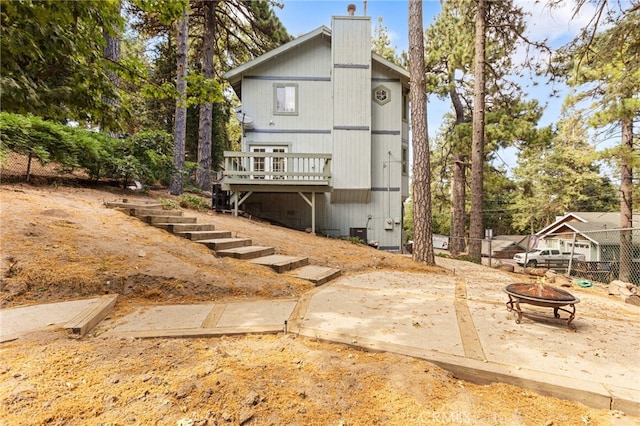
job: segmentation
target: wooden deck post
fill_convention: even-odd
[[[311,200],[308,199],[302,192],[298,192],[298,193],[312,209],[312,219],[311,234],[316,235],[315,229],[316,223],[315,225],[316,217],[316,210],[315,206],[316,202],[315,192],[311,192]]]

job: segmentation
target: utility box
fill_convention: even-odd
[[[384,229],[387,230],[393,230],[394,224],[394,222],[392,218],[386,218],[384,222]]]
[[[368,242],[367,237],[367,228],[350,228],[350,237],[355,237],[359,238],[366,243]]]

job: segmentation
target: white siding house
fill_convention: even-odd
[[[408,198],[408,71],[371,52],[371,22],[368,16],[334,16],[331,29],[321,27],[230,71],[225,76],[242,102],[238,115],[244,123],[242,152],[225,152],[225,167],[222,188],[230,192],[233,206],[295,229],[307,229],[330,236],[357,236],[386,250],[399,251],[402,243],[403,202]]]
[[[586,261],[605,261],[618,260],[620,255],[620,238],[619,234],[620,212],[569,212],[535,234],[538,248],[558,249],[564,252],[572,252],[585,255]],[[636,246],[638,239],[638,228],[634,228],[633,233]],[[638,223],[640,215],[633,214],[633,222]],[[634,253],[640,251],[639,247],[634,247]]]

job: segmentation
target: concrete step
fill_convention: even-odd
[[[174,232],[175,235],[183,237],[189,239],[193,241],[208,240],[223,239],[227,239],[232,237],[231,231],[219,230],[221,231],[192,231],[178,232]]]
[[[148,216],[144,216],[138,217],[142,220],[148,223],[153,225],[160,224],[165,224],[188,223],[197,223],[197,217],[177,216],[157,215],[150,215]]]
[[[308,258],[280,255],[269,255],[250,260],[251,263],[258,264],[270,267],[279,273],[285,272],[294,269],[304,266],[308,264]]]
[[[125,209],[121,208],[123,210],[128,214],[132,216],[139,217],[160,215],[165,216],[183,216],[183,212],[179,210],[159,210],[143,208],[139,208],[129,208]]]
[[[337,278],[341,274],[341,270],[336,268],[327,267],[312,265],[306,265],[291,271],[289,274],[298,278],[307,280],[318,286]]]
[[[246,246],[223,250],[216,250],[216,256],[223,257],[229,257],[244,260],[267,256],[271,255],[275,253],[275,247],[256,246],[250,245],[252,246]]]
[[[198,243],[205,244],[209,248],[215,251],[230,249],[239,247],[250,246],[252,245],[252,240],[244,238],[222,238],[218,239],[200,240],[199,239]]]
[[[173,223],[171,224],[163,224],[166,230],[173,233],[185,232],[200,231],[215,231],[215,224],[201,224],[195,223],[181,224]]]

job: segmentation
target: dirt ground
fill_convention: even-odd
[[[596,410],[575,402],[556,399],[504,384],[480,386],[458,380],[449,373],[428,362],[392,354],[370,353],[345,346],[290,335],[229,337],[206,339],[118,339],[89,335],[81,340],[62,331],[36,333],[0,346],[0,424],[199,425],[232,424],[255,425],[423,425],[440,424],[515,425],[617,425],[640,424],[640,420],[616,411]],[[5,184],[0,186],[2,263],[0,307],[10,307],[112,293],[123,294],[112,315],[121,315],[142,304],[152,304],[296,297],[314,288],[309,282],[277,274],[266,268],[231,259],[217,258],[205,247],[179,238],[105,206],[103,201],[170,198],[164,190],[139,195],[109,187]],[[416,264],[409,258],[334,239],[323,238],[250,219],[190,210],[187,214],[239,236],[252,237],[254,244],[275,246],[278,253],[309,257],[312,264],[338,267],[346,274],[375,270],[413,271],[428,274],[449,274],[446,270]]]

